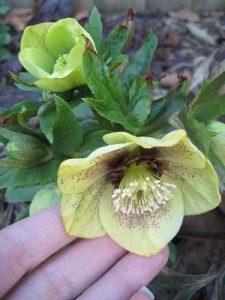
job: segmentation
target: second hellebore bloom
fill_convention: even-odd
[[[28,72],[37,79],[34,83],[42,89],[55,92],[62,92],[67,91],[75,87],[87,83],[84,77],[82,61],[86,43],[86,38],[90,41],[95,49],[94,43],[91,37],[75,19],[71,18],[66,18],[55,23],[47,22],[27,27],[24,32],[21,41],[21,50],[19,54],[19,59],[21,63]]]
[[[184,215],[193,215],[203,213],[216,207],[220,202],[219,185],[217,175],[208,159],[189,141],[184,130],[176,130],[169,133],[160,139],[145,137],[137,137],[123,132],[107,134],[103,138],[109,145],[98,149],[86,158],[65,160],[61,165],[58,174],[58,185],[63,195],[62,200],[62,214],[67,233],[78,237],[91,238],[98,237],[107,234],[120,245],[131,252],[146,256],[152,255],[160,251],[177,233],[181,225]]]

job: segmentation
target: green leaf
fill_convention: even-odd
[[[172,267],[174,265],[176,261],[177,255],[176,247],[173,242],[170,242],[168,246],[169,246],[169,256],[167,264],[168,267]]]
[[[5,110],[0,112],[0,124],[4,124],[5,125],[9,124],[18,123],[18,115],[26,109],[26,111],[30,111],[28,112],[32,114],[30,115],[34,115],[38,112],[37,111],[41,104],[40,102],[23,101],[16,104]]]
[[[16,220],[17,221],[19,221],[24,219],[28,217],[29,217],[29,211],[30,205],[25,205],[22,210],[18,215],[17,213]]]
[[[15,84],[19,89],[27,91],[34,91],[40,92],[39,88],[34,84],[35,80],[30,73],[22,72],[21,72],[18,77],[15,73],[10,72],[10,74],[12,78],[15,82]]]
[[[126,45],[128,38],[128,29],[126,26],[122,25],[115,26],[108,36],[105,42],[105,45],[107,53],[107,57],[113,59],[115,59],[124,49]]]
[[[208,97],[205,98],[204,102],[202,101],[199,102],[194,105],[190,108],[190,112],[194,118],[195,118],[199,121],[205,122],[215,118],[224,114],[225,114],[225,94],[221,95]]]
[[[53,125],[56,118],[56,113],[55,104],[52,102],[47,102],[41,106],[39,112],[38,111],[38,116],[40,124],[40,127],[42,132],[50,143],[52,144],[53,142]]]
[[[210,81],[204,80],[204,81],[198,94],[196,98],[192,104],[189,110],[193,117],[199,121],[208,121],[221,115],[225,114],[225,95],[215,95],[219,90],[221,88],[225,85],[225,73],[224,71],[215,77]]]
[[[187,131],[189,136],[197,147],[207,155],[209,151],[212,137],[211,136],[210,132],[207,130],[206,126],[199,122],[190,115],[192,114],[187,114],[182,120]]]
[[[80,151],[81,157],[85,157],[89,155],[91,153],[98,148],[103,146],[106,145],[102,137],[106,134],[110,132],[111,131],[105,130],[100,130],[93,132],[86,136],[84,141],[79,151]]]
[[[31,143],[36,143],[37,141],[37,139],[33,137],[19,132],[15,132],[11,130],[1,127],[0,128],[0,135],[2,136],[9,141],[14,142]]]
[[[98,53],[101,55],[104,53],[104,46],[102,38],[102,29],[103,27],[100,14],[96,7],[95,6],[92,10],[89,20],[89,24],[85,26],[85,30],[90,34],[93,39]]]
[[[136,127],[135,127],[128,122],[126,117],[125,117],[121,111],[119,106],[118,103],[112,102],[106,99],[104,100],[99,100],[91,98],[82,99],[94,109],[103,117],[111,121],[112,122],[120,124],[126,129],[132,133],[134,134],[138,132],[140,130]]]
[[[146,123],[147,124],[149,124],[148,128],[148,132],[154,131],[165,126],[168,122],[169,119],[174,115],[182,110],[185,104],[187,90],[188,86],[188,82],[185,80],[180,84],[172,91],[169,93],[164,97],[157,100],[153,101],[150,115]]]
[[[135,126],[135,127],[142,128],[145,122],[148,117],[151,110],[151,105],[152,101],[150,93],[147,82],[144,78],[137,78],[133,83],[130,90],[129,95],[130,101],[129,99],[128,116],[128,120],[131,124]]]
[[[64,155],[68,157],[73,156],[75,152],[79,149],[82,143],[83,139],[83,133],[78,120],[77,119],[71,108],[64,100],[57,96],[55,96],[56,114],[56,118],[53,124],[53,139],[52,148],[57,154]]]
[[[209,149],[209,151],[208,156],[216,171],[218,175],[219,179],[221,183],[225,183],[225,167],[223,163],[217,155],[212,149]]]
[[[123,64],[128,63],[129,59],[128,61],[128,56],[125,54],[120,54],[115,57],[113,58],[110,58],[107,62],[110,67],[110,69],[111,71],[115,69],[120,65]]]
[[[157,46],[157,40],[156,36],[152,33],[150,33],[145,40],[143,44],[139,50],[137,51],[132,59],[124,70],[122,76],[123,81],[126,85],[127,86],[131,86],[135,78],[144,76],[149,70],[153,55],[155,50]]]
[[[30,168],[26,168],[20,169],[9,170],[5,168],[0,168],[0,188],[14,187],[23,186],[28,186],[35,185],[44,184],[56,181],[57,174],[58,168],[62,160],[58,159],[54,159],[52,160],[47,162]]]
[[[106,101],[117,102],[123,108],[126,102],[125,96],[126,92],[125,86],[123,84],[121,80],[114,75],[110,73],[108,68],[96,54],[90,51],[86,51],[84,55],[84,59],[83,63],[85,78],[86,76],[87,83],[92,92],[97,99],[106,99]]]
[[[16,187],[11,187],[7,189],[5,196],[5,201],[10,203],[29,202],[33,199],[34,195],[41,189],[45,186],[42,185],[39,185],[37,186]]]

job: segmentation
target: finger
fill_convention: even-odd
[[[33,268],[62,247],[73,240],[73,239],[65,234],[63,225],[61,221],[59,205],[54,205],[54,206],[38,214],[23,220],[8,227],[0,231],[0,256],[1,260],[0,265],[0,276],[1,280],[0,289],[0,297],[12,286],[13,286],[18,279],[29,270]]]
[[[163,251],[156,255],[151,257],[144,257],[136,255],[130,253],[125,256],[114,266],[101,278],[83,293],[77,300],[122,300],[129,299],[144,285],[148,284],[158,273],[163,267],[165,265],[168,258],[168,248],[165,248]]]
[[[59,253],[50,258],[22,281],[15,288],[5,299],[9,300],[28,299],[36,300],[63,299],[73,299],[80,294],[90,285],[106,272],[112,265],[126,253],[124,249],[121,248],[107,236],[101,238],[89,240],[81,240],[71,245]]]
[[[150,291],[150,290],[145,287],[142,287],[141,289],[130,298],[130,300],[153,300],[155,299],[153,294]]]

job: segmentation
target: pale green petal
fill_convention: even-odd
[[[176,235],[181,225],[183,218],[183,206],[182,195],[179,188],[171,190],[174,196],[160,209],[154,213],[134,214],[124,214],[120,212],[115,212],[113,202],[110,196],[113,192],[113,187],[108,185],[108,189],[105,192],[100,201],[100,218],[102,225],[109,236],[122,247],[133,253],[145,256],[150,256],[155,254],[165,247],[170,240]]]
[[[94,46],[94,44],[93,40],[91,37],[75,19],[71,18],[67,18],[59,21],[54,24],[49,30],[47,34],[45,42],[47,48],[51,54],[57,58],[60,55],[64,54],[68,54],[72,48],[76,45],[77,42],[81,39],[85,42],[85,38],[89,39]]]
[[[23,50],[19,53],[19,60],[26,70],[31,73],[34,77],[39,78],[47,76],[52,72],[54,64],[54,60],[47,51],[42,48],[35,47],[31,47]]]
[[[44,90],[46,90],[54,92],[62,92],[67,91],[78,86],[83,85],[87,82],[83,75],[83,71],[82,67],[78,67],[80,68],[76,68],[76,70],[67,70],[60,72],[56,72],[52,73],[52,74],[40,79],[35,82],[35,85]]]
[[[115,161],[116,162],[124,159],[133,148],[133,145],[130,143],[126,143],[121,145],[112,145],[99,148],[86,158],[72,159],[67,160],[63,162],[60,166],[58,173],[58,186],[62,193],[69,194],[77,194],[84,191],[97,180],[103,177],[113,169]]]
[[[22,36],[21,43],[21,50],[31,47],[38,47],[46,49],[45,42],[45,38],[47,33],[50,28],[54,23],[50,22],[45,22],[43,23],[26,27]]]
[[[68,195],[64,194],[62,199],[61,208],[62,215],[67,234],[72,236],[76,236],[82,238],[94,238],[99,237],[105,235],[105,232],[100,222],[99,217],[99,202],[101,198],[104,193],[104,190],[107,185],[103,180],[99,180],[93,184],[88,187],[85,191],[76,194]]]
[[[58,188],[54,185],[49,185],[51,186],[47,186],[36,193],[32,201],[30,206],[30,210],[29,214],[32,215],[33,215],[51,206],[60,201],[61,197],[61,194]]]
[[[149,148],[158,147],[171,147],[177,144],[182,138],[186,136],[186,132],[184,130],[180,129],[179,130],[175,130],[169,133],[162,138],[158,139],[149,137],[137,137],[125,132],[119,132],[111,133],[104,135],[103,140],[108,144],[116,144],[121,143],[132,142],[144,148],[151,149]]]
[[[175,130],[167,134],[162,138],[158,139],[149,137],[137,137],[127,133],[123,132],[112,133],[108,134],[103,137],[104,141],[108,144],[121,143],[128,142],[132,142],[146,149],[150,149],[154,148],[153,152],[145,153],[152,157],[164,160],[179,161],[184,164],[201,168],[205,167],[205,158],[203,154],[188,140],[187,135],[185,131],[181,129]]]
[[[69,53],[68,58],[68,68],[74,69],[83,65],[83,54],[85,50],[85,40],[81,39],[77,42],[77,43],[71,50]],[[83,67],[82,69],[82,74],[83,72]],[[84,77],[83,73],[82,76],[83,77]]]
[[[200,214],[208,211],[213,209],[219,205],[221,198],[219,191],[219,184],[218,177],[215,171],[210,162],[206,160],[205,168],[199,169],[171,162],[167,166],[167,168],[165,172],[170,178],[174,180],[174,184],[179,185],[183,195],[184,205],[184,215],[191,215]]]
[[[204,168],[206,164],[206,158],[203,154],[203,153],[199,151],[195,145],[191,143],[187,137],[188,136],[184,136],[177,144],[171,147],[157,147],[155,152],[154,150],[154,158],[161,160],[168,161],[173,161],[182,165],[185,165],[196,168]]]

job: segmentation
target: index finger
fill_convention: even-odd
[[[61,219],[60,214],[59,203],[33,216],[18,222],[0,231],[0,256],[1,260],[0,267],[0,276],[1,280],[0,291],[0,297],[5,294],[7,290],[11,287],[29,270],[33,268],[49,257],[51,255],[74,239],[66,235]]]

